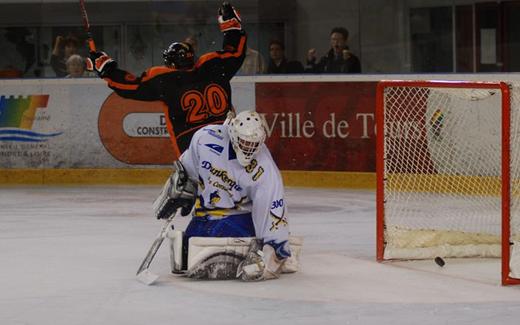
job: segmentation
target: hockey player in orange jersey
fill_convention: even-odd
[[[224,37],[222,50],[203,55],[195,62],[194,50],[190,44],[183,42],[174,42],[163,52],[164,66],[151,67],[138,77],[117,67],[117,62],[104,52],[91,52],[87,64],[88,69],[96,71],[118,95],[131,99],[147,101],[163,101],[167,107],[167,125],[175,152],[178,157],[189,145],[192,135],[199,129],[209,124],[220,124],[224,122],[228,111],[232,109],[230,80],[240,68],[244,59],[246,50],[246,35],[241,24],[241,19],[237,10],[228,3],[224,2],[218,12],[218,22]]]

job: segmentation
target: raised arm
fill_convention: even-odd
[[[218,22],[220,29],[223,34],[223,43],[222,50],[205,54],[197,61],[197,67],[202,69],[206,68],[223,67],[225,75],[230,80],[240,68],[244,60],[247,47],[247,37],[245,32],[242,28],[240,15],[236,9],[228,3],[224,2],[219,10]]]
[[[139,77],[117,67],[117,62],[104,52],[92,52],[87,60],[87,69],[91,71],[95,71],[99,76],[106,81],[109,87],[122,97],[139,100],[149,101],[160,100],[162,89],[160,81],[161,75],[174,70],[167,67],[152,67],[146,71]]]

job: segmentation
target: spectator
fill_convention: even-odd
[[[307,67],[306,72],[317,73],[361,73],[361,66],[360,61],[349,49],[347,45],[349,33],[347,29],[342,27],[334,27],[330,34],[330,40],[331,48],[326,55],[322,57],[318,63],[316,63],[317,57],[316,49],[309,49],[307,57]]]
[[[34,64],[35,60],[35,46],[31,40],[33,35],[29,29],[24,27],[8,27],[4,28],[0,28],[0,47],[2,50],[2,55],[0,55],[0,78],[20,78],[24,76]]]
[[[269,47],[269,52],[270,58],[267,70],[267,74],[282,74],[299,73],[303,73],[304,71],[303,65],[298,61],[288,61],[285,56],[285,49],[284,45],[281,41],[275,40],[271,40]]]
[[[186,37],[183,42],[191,45],[193,49],[194,53],[194,61],[197,62],[198,60],[197,52],[198,48],[198,41],[196,36],[194,35],[189,35],[191,36]]]
[[[84,77],[93,76],[86,71],[86,67],[84,58],[77,54],[73,54],[67,59],[66,63],[66,67],[67,73],[66,78],[77,78]]]
[[[263,74],[266,70],[263,56],[257,51],[248,47],[246,51],[246,56],[241,68],[236,75],[250,75]]]
[[[198,41],[196,36],[194,35],[190,35],[184,39],[184,42],[190,44],[192,47],[195,53],[197,52],[198,48]]]
[[[0,28],[0,48],[2,48],[2,54],[0,57],[0,78],[19,78],[23,76],[23,72],[24,64],[23,60],[20,54],[17,50],[16,45],[9,36],[9,31],[4,28]]]
[[[78,53],[79,40],[73,36],[69,36],[65,38],[62,36],[57,36],[55,42],[51,57],[50,63],[57,77],[64,77],[68,75],[66,64],[67,59],[72,55]]]
[[[147,42],[143,39],[146,39],[148,35],[143,35],[145,32],[141,30],[138,26],[134,26],[136,27],[129,28],[128,32],[129,44],[129,52],[126,58],[126,65],[130,72],[134,73],[138,73],[147,69],[149,65],[153,60],[150,47],[151,44],[147,44]]]

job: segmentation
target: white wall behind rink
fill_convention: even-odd
[[[98,130],[98,118],[101,106],[111,91],[102,79],[30,79],[0,80],[0,107],[0,168],[116,168],[157,167],[152,165],[130,165],[114,159],[101,143]],[[380,75],[300,75],[236,77],[232,80],[233,104],[238,111],[255,108],[255,83],[284,82],[328,82],[396,80],[460,80],[483,81],[504,81],[520,83],[520,74],[510,73],[506,74],[462,74]],[[30,130],[20,128],[20,125],[5,125],[7,110],[19,109],[16,103],[24,98],[37,95],[48,95],[47,107],[36,108],[36,113]],[[20,131],[31,131],[27,136],[30,141],[15,141],[7,138],[13,133],[19,137]]]

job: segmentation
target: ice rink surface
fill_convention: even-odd
[[[151,204],[161,187],[0,187],[0,325],[75,325],[248,324],[436,324],[517,324],[520,320],[520,287],[503,287],[499,285],[500,269],[498,260],[447,260],[446,267],[440,268],[431,261],[388,263],[375,262],[375,193],[371,191],[332,190],[288,188],[286,196],[292,234],[304,236],[302,272],[282,276],[279,280],[256,283],[244,283],[237,281],[196,281],[169,274],[168,250],[164,244],[152,265],[151,270],[162,275],[156,285],[146,286],[136,281],[135,272],[163,223],[151,216]],[[182,230],[189,219],[179,218],[174,225]]]

